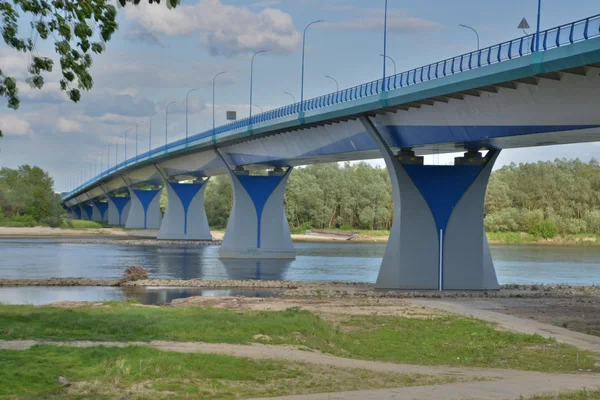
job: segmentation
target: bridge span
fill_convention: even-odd
[[[220,253],[221,258],[295,258],[295,252],[283,206],[286,183],[294,167],[313,163],[384,158],[390,175],[394,199],[394,220],[376,287],[383,289],[482,290],[499,288],[483,225],[485,191],[492,167],[502,149],[599,141],[600,128],[600,15],[540,32],[540,51],[536,51],[531,35],[316,98],[272,110],[173,142],[115,165],[63,196],[64,205],[74,216],[132,228],[160,229],[159,239],[211,240],[203,202],[204,190],[209,177],[227,173],[232,182],[234,202]],[[437,152],[465,152],[451,166],[424,165],[423,156]],[[164,218],[159,209],[160,191],[165,186],[169,200]]]

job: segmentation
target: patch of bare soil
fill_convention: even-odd
[[[411,304],[407,300],[386,298],[346,298],[342,299],[334,298],[325,299],[305,298],[261,298],[239,297],[206,297],[197,296],[173,300],[171,304],[176,307],[188,307],[215,308],[245,311],[283,311],[290,308],[296,307],[316,313],[330,320],[340,320],[337,316],[354,315],[386,315],[411,318],[427,319],[446,314],[442,312]]]
[[[498,299],[494,301],[492,306],[487,309],[522,318],[531,319],[540,322],[562,327],[574,331],[597,336],[600,336],[600,297],[569,297],[506,299]]]

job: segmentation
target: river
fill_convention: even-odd
[[[42,239],[20,238],[16,239],[0,239],[0,278],[30,278],[75,277],[103,279],[119,277],[127,266],[140,265],[145,267],[152,278],[201,279],[213,280],[230,279],[248,279],[318,281],[375,282],[386,244],[336,243],[296,243],[297,260],[222,260],[218,258],[218,246],[144,246],[94,243],[95,240],[86,239],[84,243],[72,243],[73,239]],[[563,283],[575,285],[600,284],[600,246],[517,246],[491,245],[491,250],[500,283]],[[144,303],[158,303],[167,302],[174,298],[195,295],[217,296],[230,295],[275,296],[278,291],[244,291],[162,288],[126,290],[119,288],[52,288],[0,288],[0,302],[17,304],[26,303],[38,304],[63,300],[105,300],[134,298]]]

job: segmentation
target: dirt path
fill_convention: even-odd
[[[96,342],[90,341],[56,342],[29,340],[21,341],[0,341],[0,350],[25,350],[35,345],[46,344],[63,346],[84,347],[106,346],[121,347],[132,345],[150,346],[160,350],[188,353],[200,353],[221,354],[258,359],[280,359],[288,361],[297,361],[337,367],[369,369],[373,371],[455,377],[480,380],[473,382],[406,388],[319,394],[285,397],[285,399],[311,400],[330,399],[437,399],[515,399],[522,395],[527,396],[541,393],[556,392],[586,388],[595,390],[600,388],[600,374],[563,374],[530,372],[513,370],[412,365],[349,359],[332,356],[312,351],[301,350],[290,346],[278,346],[257,344],[247,345],[159,341],[145,342]]]
[[[585,334],[530,319],[521,318],[499,312],[488,310],[494,306],[494,299],[478,300],[463,300],[453,299],[452,301],[423,299],[411,299],[410,302],[415,305],[426,307],[493,322],[507,329],[518,332],[529,334],[538,334],[547,338],[554,338],[558,342],[572,345],[585,350],[600,352],[600,337]]]

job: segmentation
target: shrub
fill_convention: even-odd
[[[530,228],[529,233],[543,238],[548,239],[552,238],[558,235],[559,231],[556,222],[551,220],[542,220]]]
[[[537,227],[544,222],[544,214],[542,210],[533,210],[529,211],[524,211],[521,219],[522,225],[523,230],[529,233],[533,233],[534,230],[538,229]]]
[[[34,220],[31,215],[18,215],[11,218],[5,218],[0,220],[0,225],[7,227],[33,227],[36,225]]]
[[[584,218],[586,222],[587,226],[588,232],[596,234],[600,233],[600,210],[593,210],[595,211],[590,211],[585,214]]]
[[[487,215],[484,220],[484,224],[486,231],[493,232],[517,232],[522,230],[520,222],[522,213],[517,208],[509,208]]]
[[[578,234],[587,232],[587,225],[586,221],[579,219],[569,218],[558,222],[560,223],[558,225],[560,233],[574,234]]]

